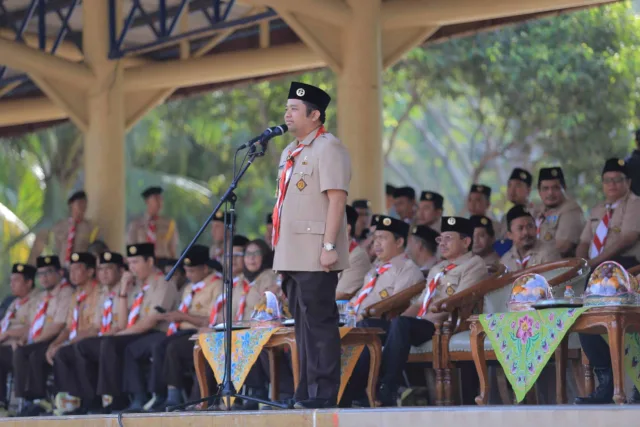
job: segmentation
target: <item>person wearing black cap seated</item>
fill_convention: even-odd
[[[513,241],[513,245],[509,251],[503,255],[500,261],[510,272],[523,270],[533,266],[560,260],[561,256],[555,247],[542,244],[536,237],[536,227],[534,219],[528,209],[520,205],[516,205],[508,211],[506,216],[507,222],[507,237]]]
[[[420,225],[427,226],[437,232],[440,231],[442,212],[443,214],[444,199],[442,195],[438,193],[430,191],[423,191],[421,195],[416,214],[416,220],[415,218],[416,225]]]
[[[567,198],[565,194],[566,186],[563,172],[560,167],[540,168],[538,183],[538,191],[543,204],[543,208],[536,218],[537,236],[544,244],[554,246],[560,253],[565,258],[574,256],[585,222],[584,214],[581,208],[575,200]]]
[[[132,221],[129,225],[127,233],[127,244],[149,243],[154,244],[156,257],[163,258],[177,258],[178,252],[179,236],[176,223],[173,219],[160,216],[163,205],[163,189],[160,187],[153,186],[145,189],[141,194],[146,206],[146,210],[143,216]]]
[[[473,184],[470,188],[466,203],[467,210],[470,216],[476,215],[485,216],[491,220],[493,224],[493,228],[497,238],[503,235],[500,222],[493,218],[490,212],[492,188],[483,184]]]
[[[237,228],[237,214],[229,212],[225,215],[222,211],[218,211],[215,215],[211,223],[211,230],[212,244],[210,248],[210,258],[222,262],[223,258],[224,249],[225,227],[225,223],[230,224],[233,217],[234,228]],[[231,235],[227,230],[227,236]]]
[[[67,267],[70,262],[70,257],[73,252],[87,252],[90,244],[100,238],[98,226],[91,221],[85,218],[87,206],[87,194],[83,191],[76,191],[71,194],[67,201],[69,210],[69,217],[59,221],[49,230],[45,230],[37,234],[29,259],[31,263],[35,263],[35,258],[40,255],[45,248],[49,246],[49,242],[53,239],[53,249],[60,259],[63,267]]]
[[[394,195],[396,187],[390,184],[385,184],[385,203],[386,215],[393,218],[397,218],[398,216],[394,206]]]
[[[428,275],[429,271],[434,265],[438,263],[437,249],[438,245],[436,240],[441,234],[425,225],[417,225],[412,228],[408,243],[407,252],[409,256],[420,269],[425,279]]]
[[[174,272],[173,276],[171,277],[170,281],[173,282],[179,292],[181,292],[184,287],[188,282],[185,272],[184,265],[181,263]],[[167,258],[156,258],[156,264],[157,268],[166,276],[171,270],[177,262],[177,259]]]
[[[493,247],[495,240],[495,233],[493,227],[493,223],[490,218],[482,215],[473,215],[469,218],[474,228],[472,252],[476,255],[481,257],[485,262],[487,266],[497,266],[500,261],[500,257],[496,252]]]
[[[270,248],[272,244],[273,220],[273,214],[271,213],[267,213],[265,223],[266,227],[264,236],[264,240],[269,244]]]
[[[392,320],[388,330],[382,356],[381,371],[377,399],[382,406],[392,406],[396,400],[398,382],[408,358],[411,346],[420,346],[431,339],[435,331],[435,323],[445,320],[449,313],[432,313],[429,308],[436,302],[472,286],[487,277],[486,265],[482,259],[471,253],[473,229],[470,219],[456,217],[442,217],[441,234],[438,238],[439,252],[444,260],[430,270],[425,290],[402,315]]]
[[[358,218],[356,222],[355,229],[355,237],[358,242],[365,240],[369,232],[369,227],[371,219],[371,205],[369,200],[363,199],[353,200],[352,206],[358,214]]]
[[[534,217],[538,215],[539,208],[529,201],[532,185],[533,178],[530,172],[521,168],[514,168],[508,181],[507,190],[507,199],[515,206],[524,206],[531,212]],[[501,228],[495,230],[498,238],[503,238],[507,231],[507,219],[505,214],[501,221]]]
[[[407,186],[399,187],[394,191],[394,207],[397,214],[400,219],[409,224],[413,223],[416,209],[415,194],[415,190]]]
[[[49,346],[46,353],[46,359],[53,367],[55,388],[57,392],[56,399],[56,414],[71,413],[86,413],[86,408],[80,408],[80,400],[81,390],[78,378],[75,360],[75,344],[81,340],[98,334],[100,326],[96,315],[100,296],[100,288],[95,278],[96,264],[96,258],[88,252],[74,252],[71,256],[71,263],[69,267],[69,277],[71,282],[76,288],[72,297],[65,327]],[[63,406],[61,401],[66,401]]]
[[[47,372],[50,367],[45,359],[45,354],[50,343],[64,329],[73,292],[72,286],[64,279],[58,255],[39,256],[36,261],[38,282],[45,289],[36,296],[37,305],[31,315],[31,323],[26,343],[15,349],[13,358],[14,392],[16,396],[25,399],[25,404],[20,415],[36,416],[44,412],[50,411],[51,407],[42,400],[43,405],[32,404],[33,399],[44,399],[46,395]]]
[[[637,265],[640,253],[640,198],[630,191],[629,167],[623,159],[610,158],[605,163],[602,173],[602,181],[604,200],[591,209],[587,223],[584,229],[575,255],[587,259],[592,269],[603,262],[611,260],[617,262],[627,269]],[[582,348],[594,370],[598,385],[594,392],[588,396],[576,398],[575,404],[602,404],[613,403],[613,378],[609,345],[600,335],[579,334]],[[631,401],[638,402],[640,397],[635,386]]]
[[[13,368],[13,358],[14,354],[13,347],[26,343],[28,336],[31,317],[35,311],[38,300],[35,289],[35,280],[36,268],[28,264],[13,264],[10,281],[11,291],[16,298],[12,303],[0,323],[0,384],[4,386],[7,382],[7,377]],[[0,416],[8,416],[8,397],[6,393],[6,387],[0,387]]]
[[[295,394],[295,407],[301,409],[335,406],[340,382],[340,340],[338,328],[339,316],[335,302],[338,273],[348,267],[348,240],[346,230],[345,209],[351,175],[351,158],[343,143],[325,130],[326,111],[331,99],[327,93],[316,87],[294,81],[290,87],[284,118],[290,133],[296,138],[283,150],[279,164],[279,187],[273,214],[274,269],[283,274],[282,286],[289,299],[291,311],[295,319],[295,330],[301,368],[300,381]]]
[[[340,273],[336,293],[336,300],[348,300],[362,287],[364,278],[371,267],[371,263],[367,254],[363,248],[359,246],[355,238],[355,227],[359,217],[358,212],[352,206],[346,205],[347,225],[347,231],[351,240],[349,248],[349,267]]]

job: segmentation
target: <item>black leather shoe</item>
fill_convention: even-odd
[[[397,406],[397,390],[383,383],[378,389],[376,403],[383,407]]]
[[[634,386],[632,396],[628,399],[628,403],[631,404],[640,404],[640,393],[637,388],[637,387]]]
[[[588,396],[584,397],[577,397],[574,402],[577,404],[613,404],[613,383],[612,368],[594,368],[594,372],[598,382],[598,386],[595,391]]]
[[[322,399],[314,398],[316,399],[311,399],[299,401],[294,404],[294,409],[318,409],[333,408],[337,407],[335,400]]]

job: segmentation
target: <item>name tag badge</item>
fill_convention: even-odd
[[[544,236],[544,240],[547,241],[548,241],[552,240],[553,236],[552,235],[550,232],[547,232]]]
[[[615,233],[619,233],[621,232],[621,228],[619,227],[614,227],[610,230]]]
[[[379,294],[379,296],[383,299],[387,298],[388,296],[389,298],[389,295],[386,289],[382,290]]]

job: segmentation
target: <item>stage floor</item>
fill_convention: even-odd
[[[123,427],[300,427],[393,427],[432,426],[491,427],[505,426],[534,427],[560,425],[564,427],[584,427],[629,426],[638,425],[640,417],[640,405],[616,406],[611,405],[603,406],[575,407],[577,406],[528,406],[496,407],[400,408],[365,410],[278,411],[244,412],[223,413],[219,412],[196,413],[132,414],[123,417]],[[0,419],[0,426],[25,427],[118,427],[117,416],[104,416],[50,417],[28,418],[8,418]]]

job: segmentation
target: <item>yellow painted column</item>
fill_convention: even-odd
[[[108,60],[109,41],[107,1],[88,1],[83,3],[83,48],[85,55],[85,61],[91,68],[96,78],[96,84],[88,90],[88,107],[89,125],[85,137],[84,149],[85,185],[89,200],[87,216],[99,224],[102,236],[113,251],[124,251],[126,214],[125,129],[123,78],[122,68],[117,61]]]
[[[363,198],[371,200],[373,212],[384,212],[383,181],[382,118],[382,53],[380,16],[381,0],[347,0],[353,11],[353,19],[343,30],[342,71],[338,77],[338,133],[340,138],[348,147],[352,161],[352,175],[349,200]]]

